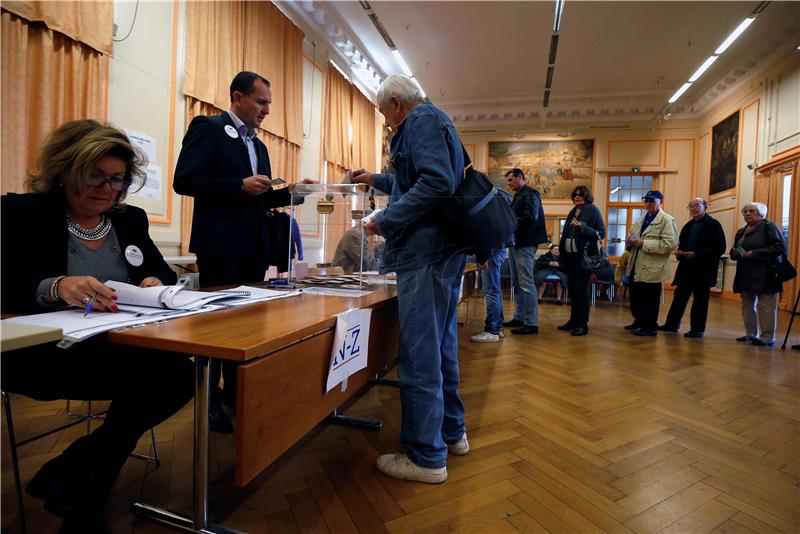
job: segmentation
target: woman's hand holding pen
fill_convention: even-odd
[[[58,297],[68,304],[74,305],[86,308],[93,299],[92,309],[96,311],[109,311],[114,312],[119,311],[115,302],[117,298],[114,290],[106,286],[92,276],[66,276],[58,283]]]

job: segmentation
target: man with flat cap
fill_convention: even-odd
[[[663,281],[668,278],[670,254],[677,248],[678,234],[674,218],[661,209],[663,195],[659,190],[648,191],[643,197],[646,212],[633,226],[625,244],[631,247],[631,255],[626,271],[630,284],[630,307],[634,322],[624,327],[631,331],[638,336],[657,336],[658,321]]]

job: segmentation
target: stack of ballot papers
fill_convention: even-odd
[[[211,292],[186,290],[183,286],[160,286],[143,288],[119,282],[110,281],[105,284],[115,289],[119,311],[114,313],[94,311],[85,316],[83,308],[75,308],[47,313],[15,317],[3,320],[0,324],[12,323],[38,325],[61,328],[64,336],[60,346],[66,347],[100,333],[119,328],[133,327],[155,322],[213,311],[299,295],[300,291],[280,291],[244,286],[231,289]]]

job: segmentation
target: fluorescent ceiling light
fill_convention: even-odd
[[[564,0],[556,0],[555,5],[555,10],[553,27],[553,31],[556,32],[560,31],[560,28],[562,21],[564,5]]]
[[[689,79],[689,82],[694,82],[717,60],[719,56],[712,55],[699,67]]]
[[[427,98],[427,96],[421,85],[417,79],[413,77],[412,78],[413,80],[416,84],[423,98]]]
[[[669,100],[668,103],[673,103],[678,100],[683,93],[693,84],[688,82],[682,85],[680,89],[677,90]]]
[[[715,55],[720,55],[744,32],[755,19],[755,17],[749,17],[744,19],[740,24],[725,40],[714,52]]]
[[[395,49],[391,51],[393,55],[400,66],[403,73],[404,74],[409,77],[413,77],[413,73],[405,61],[401,54],[399,50]]]

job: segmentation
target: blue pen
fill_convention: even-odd
[[[84,319],[92,310],[94,304],[98,296],[98,293],[95,293],[86,307],[84,311],[84,316],[83,314]]]

